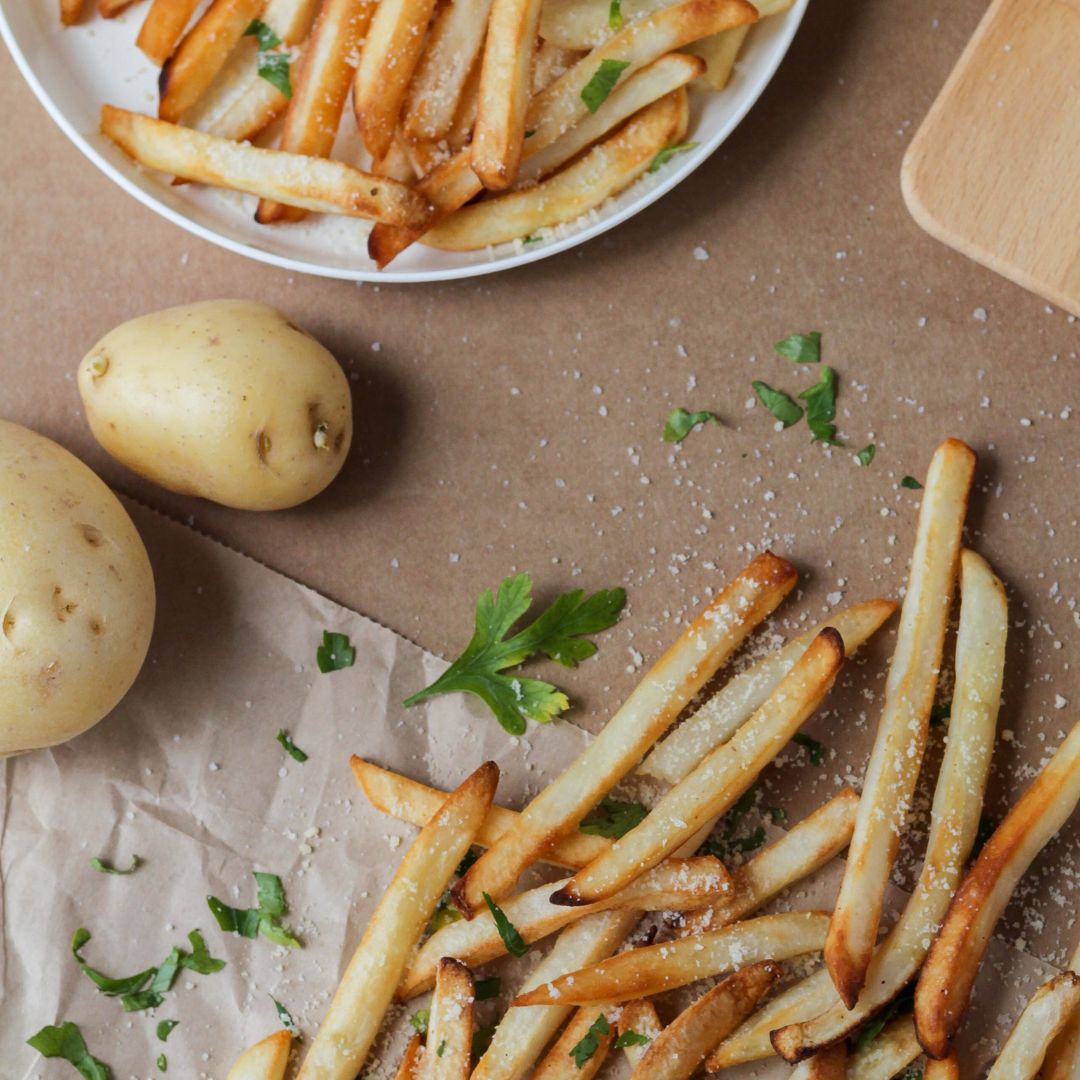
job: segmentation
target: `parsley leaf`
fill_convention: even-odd
[[[286,1030],[298,1041],[302,1039],[302,1035],[294,1019],[286,1007],[275,998],[271,998],[282,1026]]]
[[[514,956],[521,957],[528,951],[529,946],[499,906],[487,892],[483,892],[482,896],[492,916],[499,934],[509,953]]]
[[[170,1033],[179,1024],[178,1020],[167,1019],[159,1022],[156,1027],[156,1034],[158,1039],[163,1042],[167,1040]]]
[[[409,1020],[410,1024],[417,1033],[422,1035],[426,1035],[430,1019],[430,1008],[425,1008],[417,1011],[410,1015]]]
[[[90,1054],[80,1030],[75,1023],[68,1021],[58,1026],[48,1025],[27,1040],[29,1045],[47,1058],[60,1058],[72,1064],[85,1080],[111,1080],[112,1074],[108,1066]]]
[[[484,592],[477,603],[474,633],[464,653],[433,683],[404,701],[409,707],[438,694],[452,692],[473,693],[486,703],[505,730],[514,735],[524,734],[527,718],[544,724],[569,707],[568,697],[549,682],[501,673],[507,668],[513,667],[539,652],[569,668],[597,652],[597,646],[583,637],[606,629],[614,624],[625,602],[624,589],[601,590],[586,599],[582,589],[560,595],[540,616],[512,637],[505,636],[531,605],[531,578],[526,572],[504,579],[494,597],[490,590]]]
[[[595,113],[612,92],[622,72],[630,65],[629,61],[609,59],[603,59],[596,71],[582,90],[580,95],[590,113]]]
[[[774,344],[775,351],[781,356],[795,363],[815,363],[820,361],[821,355],[821,333],[816,331],[805,334],[793,334]]]
[[[90,861],[92,866],[100,872],[113,875],[125,876],[133,873],[142,865],[143,861],[141,857],[133,854],[130,866],[126,869],[120,869],[108,862],[97,857],[91,857]]]
[[[876,446],[873,444],[869,444],[855,454],[856,460],[860,466],[865,467],[870,465],[876,453]]]
[[[596,808],[587,815],[579,825],[579,831],[586,834],[618,839],[638,825],[647,815],[647,809],[640,803],[622,801],[609,797],[604,797]]]
[[[670,413],[664,425],[663,434],[664,441],[671,443],[679,443],[691,432],[696,425],[705,423],[711,420],[720,423],[720,417],[715,413],[707,410],[692,412],[680,407]]]
[[[484,979],[475,981],[474,997],[475,1001],[489,1000],[498,997],[501,991],[501,979],[495,976]]]
[[[781,825],[785,823],[787,819],[787,815],[784,808],[774,806],[767,808],[767,812],[773,824]]]
[[[436,1056],[441,1057],[443,1056],[446,1046],[446,1039],[442,1039],[440,1043],[436,1050]]]
[[[285,52],[274,52],[270,51],[282,45],[282,41],[269,25],[255,18],[244,31],[244,36],[255,36],[258,46],[257,69],[259,76],[273,85],[287,98],[291,98],[292,94],[290,75],[290,56]]]
[[[156,1064],[159,1071],[163,1072],[167,1071],[167,1058],[165,1054],[161,1053],[156,1060]]]
[[[834,423],[836,402],[836,379],[835,372],[830,366],[823,366],[817,383],[800,392],[799,397],[806,402],[806,413],[808,425],[814,438],[829,445],[843,446],[836,438],[836,428]]]
[[[751,833],[743,837],[735,837],[725,841],[725,847],[728,852],[748,853],[756,850],[764,845],[766,841],[766,834],[763,826],[759,826]]]
[[[660,170],[675,155],[695,149],[700,144],[694,141],[677,144],[673,144],[663,148],[657,152],[647,169],[647,173],[654,173]]]
[[[308,760],[308,756],[303,750],[296,746],[289,734],[283,729],[279,729],[276,739],[286,752],[295,760],[302,763]]]
[[[71,942],[71,952],[85,975],[97,986],[99,990],[109,996],[121,996],[140,990],[157,970],[153,966],[131,976],[115,978],[108,976],[87,964],[80,954],[81,948],[91,940],[91,934],[87,929],[79,927],[75,932]]]
[[[317,648],[316,657],[318,668],[321,673],[327,673],[353,666],[356,654],[355,649],[350,643],[348,636],[339,632],[324,631],[322,644]]]
[[[609,1035],[610,1031],[610,1026],[605,1016],[601,1013],[592,1024],[583,1038],[568,1052],[574,1060],[576,1066],[580,1071],[599,1048],[601,1039]]]
[[[621,9],[621,0],[610,0],[609,6],[608,23],[609,28],[613,30],[618,30],[622,28],[624,21]]]
[[[795,734],[792,738],[792,741],[806,749],[811,763],[816,766],[823,765],[825,747],[821,742],[815,739],[810,736],[800,732]]]
[[[862,1051],[874,1042],[889,1022],[899,1014],[911,1011],[914,1005],[914,986],[908,986],[879,1013],[869,1020],[858,1032],[853,1041],[855,1051]]]
[[[496,1029],[494,1025],[486,1025],[478,1028],[473,1032],[471,1047],[471,1054],[474,1059],[479,1059],[485,1054],[492,1041]]]
[[[803,409],[784,392],[777,390],[760,380],[754,380],[751,385],[762,403],[782,425],[786,429],[799,421],[804,414]]]
[[[279,918],[288,911],[281,879],[275,874],[255,872],[259,906],[255,908],[239,909],[225,904],[216,897],[207,897],[208,905],[220,928],[227,932],[235,932],[246,938],[255,939],[260,933],[273,942],[288,947],[302,947],[302,943],[287,929],[280,925]]]
[[[620,1033],[616,1039],[614,1045],[614,1049],[621,1049],[632,1046],[641,1046],[646,1045],[652,1041],[650,1037],[631,1029],[629,1029]]]
[[[215,897],[211,896],[207,898],[208,905],[222,931],[237,933],[246,938],[253,939],[257,937],[262,914],[256,908],[242,909],[234,908],[225,904]]]
[[[224,960],[211,957],[200,930],[196,929],[188,933],[188,939],[192,946],[192,954],[181,953],[181,966],[186,969],[201,974],[212,974],[221,970],[227,965]]]
[[[911,475],[905,475],[900,482],[900,486],[907,489],[915,490],[919,490],[923,489],[923,484]]]
[[[271,27],[259,19],[253,19],[244,30],[244,36],[254,36],[257,40],[259,52],[267,51],[282,44],[281,40]]]

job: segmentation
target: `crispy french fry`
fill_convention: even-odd
[[[543,1049],[572,1010],[570,1005],[559,1004],[542,1007],[510,1007],[500,1021],[491,1043],[474,1070],[472,1080],[521,1080],[533,1067]],[[604,959],[618,948],[640,919],[637,912],[611,911],[592,916],[570,926],[560,934],[553,948],[534,970],[523,985],[523,992],[544,984],[582,965]]]
[[[937,448],[927,474],[910,573],[876,739],[866,771],[862,797],[825,952],[826,963],[842,1000],[852,1008],[863,986],[879,928],[883,899],[923,757],[956,575],[963,525],[976,462],[974,451],[957,439],[948,439]]]
[[[60,0],[59,5],[59,12],[62,25],[66,26],[73,25],[77,22],[81,15],[83,6],[83,0]]]
[[[160,65],[172,54],[198,4],[198,0],[153,0],[136,39],[136,46],[153,62]]]
[[[356,58],[359,46],[371,22],[376,0],[323,0],[296,74],[280,143],[280,150],[318,157],[329,157],[334,145],[346,99],[356,71]],[[255,216],[258,223],[267,224],[282,220],[297,221],[306,216],[304,211],[267,200],[261,200]],[[377,175],[391,175],[376,169]]]
[[[444,958],[438,962],[434,993],[431,1004],[426,1046],[422,1061],[421,1080],[468,1080],[471,1070],[471,1052],[474,1022],[475,987],[472,974],[465,965],[452,958]]]
[[[826,626],[751,719],[728,741],[711,752],[692,773],[667,792],[641,823],[619,839],[618,843],[552,894],[552,902],[573,905],[594,903],[614,894],[657,863],[716,816],[725,812],[754,782],[764,767],[776,757],[829,693],[844,660],[844,644],[838,632]]]
[[[731,679],[714,695],[659,743],[639,767],[638,772],[674,784],[679,782],[715,747],[727,741],[755,712],[825,627],[830,625],[839,632],[844,642],[846,656],[851,657],[892,615],[898,605],[882,598],[858,603],[836,613],[827,621],[800,635]]]
[[[1080,1009],[1075,1007],[1069,1019],[1059,1032],[1051,1044],[1045,1058],[1041,1076],[1043,1080],[1077,1080],[1080,1076]],[[1069,961],[1069,970],[1076,974],[1080,968],[1080,946]]]
[[[414,168],[410,154],[400,136],[395,135],[386,154],[382,158],[373,160],[371,169],[375,175],[388,177],[407,184],[414,183],[417,177],[417,172]]]
[[[426,31],[435,6],[435,0],[380,0],[372,17],[353,84],[353,104],[358,127],[368,150],[376,158],[384,156],[390,146],[410,81],[422,51]]]
[[[451,0],[436,14],[408,90],[402,114],[402,135],[410,142],[436,141],[447,135],[453,126],[457,109],[482,49],[492,0]]]
[[[719,903],[687,913],[680,936],[699,933],[729,925],[755,911],[783,890],[828,863],[845,848],[850,839],[858,804],[858,795],[851,787],[845,787],[826,803],[794,826],[780,838],[733,871],[731,887]]]
[[[418,1080],[423,1056],[423,1041],[418,1032],[412,1036],[407,1045],[401,1062],[395,1075],[395,1080]]]
[[[958,1058],[954,1050],[947,1058],[939,1059],[928,1058],[923,1072],[923,1080],[960,1080],[960,1071]],[[1043,1080],[1051,1080],[1047,1076]]]
[[[789,563],[768,551],[756,558],[717,595],[658,661],[585,751],[525,808],[512,835],[506,833],[470,868],[457,892],[460,907],[469,912],[479,910],[484,890],[497,898],[507,895],[523,869],[538,859],[555,839],[569,832],[633,766],[698,691],[762,620],[770,614],[794,586],[798,574]]]
[[[403,223],[419,220],[427,213],[423,201],[414,191],[392,180],[372,176],[343,163],[239,144],[106,105],[102,110],[101,131],[141,165],[188,179],[239,190],[312,210]]]
[[[922,1049],[915,1034],[914,1024],[911,1016],[907,1015],[890,1022],[869,1045],[849,1056],[846,1075],[847,1080],[890,1080],[921,1055]]]
[[[676,941],[624,951],[613,958],[546,982],[516,998],[514,1005],[581,1004],[609,1001],[621,1002],[675,988],[703,978],[723,974],[759,960],[783,960],[821,949],[829,917],[822,912],[800,911],[763,916],[740,922],[723,929]]]
[[[1056,1035],[1062,1031],[1080,1002],[1080,978],[1072,972],[1064,972],[1054,977],[1038,989],[1019,1017],[993,1065],[986,1075],[986,1080],[1033,1080],[1039,1074],[1048,1050]]]
[[[103,18],[115,18],[136,1],[134,0],[98,0],[98,9]]]
[[[580,50],[566,50],[541,40],[534,54],[530,77],[531,95],[539,93],[563,74],[584,55]]]
[[[423,828],[407,852],[379,903],[348,966],[298,1075],[298,1080],[352,1080],[360,1070],[377,1033],[410,954],[429,921],[460,860],[468,850],[488,813],[498,780],[498,767],[491,761],[481,766],[448,798],[439,814]]]
[[[725,88],[730,78],[740,51],[750,30],[750,26],[740,26],[702,39],[687,46],[688,52],[702,59],[706,65],[702,79],[711,89],[719,91]]]
[[[935,790],[926,858],[916,886],[899,920],[876,950],[869,966],[866,985],[855,1008],[848,1010],[839,999],[816,1019],[781,1029],[772,1035],[776,1051],[792,1064],[845,1037],[883,1008],[912,981],[922,964],[937,927],[941,924],[977,834],[992,752],[1004,672],[1008,614],[1005,589],[982,557],[967,549],[961,555],[961,608],[956,647],[955,682],[948,741]]]
[[[1020,878],[1040,850],[1070,816],[1080,798],[1080,726],[1079,722],[984,846],[954,896],[938,935],[931,947],[916,987],[915,1014],[920,1041],[931,1057],[945,1057],[959,1025],[990,935]]]
[[[235,1062],[227,1075],[226,1080],[283,1080],[289,1059],[292,1037],[289,1032],[284,1030],[276,1032],[245,1050]]]
[[[618,1018],[618,1029],[620,1037],[628,1035],[644,1038],[647,1042],[643,1044],[639,1041],[628,1042],[623,1048],[631,1070],[635,1069],[646,1052],[649,1043],[660,1035],[663,1026],[651,1002],[645,999],[637,999],[622,1006]]]
[[[179,43],[173,53],[163,64],[159,78],[160,99],[158,113],[159,119],[176,123],[200,98],[225,64],[232,49],[239,42],[250,23],[261,14],[267,0],[212,0],[211,5]]]
[[[845,1043],[839,1043],[820,1051],[802,1061],[791,1074],[790,1080],[845,1080],[847,1069],[847,1051]]]
[[[615,1027],[613,1006],[607,1004],[580,1007],[574,1012],[569,1022],[549,1050],[537,1065],[532,1075],[533,1080],[591,1080],[603,1065],[614,1039]],[[597,1038],[597,1049],[579,1066],[576,1062],[572,1052],[590,1034],[600,1017],[604,1018],[602,1026],[606,1025],[606,1031],[595,1031]]]
[[[680,88],[641,111],[626,126],[590,151],[584,158],[538,185],[467,206],[439,222],[422,237],[425,244],[447,250],[471,250],[508,242],[574,219],[623,190],[640,177],[663,148],[683,140],[689,119],[686,91]]]
[[[770,1039],[770,1031],[785,1025],[814,1017],[829,1007],[837,998],[827,969],[822,967],[809,977],[794,984],[775,997],[743,1023],[737,1031],[717,1048],[707,1061],[707,1071],[713,1072],[773,1056],[775,1052]]]
[[[770,961],[762,961],[742,968],[705,993],[678,1016],[649,1044],[642,1058],[633,1071],[631,1080],[688,1080],[718,1041],[731,1033],[752,1011],[757,1003],[773,986],[782,973],[780,965]]]
[[[723,864],[710,855],[686,859],[669,859],[618,894],[599,904],[578,908],[561,907],[550,902],[551,883],[508,898],[501,905],[506,916],[525,940],[530,944],[557,931],[580,916],[613,909],[637,911],[678,911],[703,906],[731,888],[731,878]],[[441,928],[422,945],[399,986],[398,997],[407,1000],[431,987],[441,957],[452,956],[474,967],[505,955],[506,947],[490,912],[485,910],[472,920],[453,922]]]

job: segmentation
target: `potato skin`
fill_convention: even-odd
[[[261,510],[289,508],[314,497],[333,480],[345,460],[352,438],[351,398],[347,379],[332,354],[273,307],[250,301],[221,299],[172,308],[138,317],[117,327],[98,342],[79,365],[78,384],[93,435],[108,453],[137,473],[173,491],[197,495],[234,508]]]
[[[132,521],[116,497],[88,467],[56,443],[17,424],[0,420],[0,756],[60,743],[88,729],[108,713],[128,690],[142,666],[152,633],[155,605],[153,574],[146,552]]]

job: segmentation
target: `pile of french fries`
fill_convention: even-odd
[[[373,220],[368,255],[382,268],[415,241],[454,252],[541,241],[556,227],[582,217],[647,173],[659,171],[675,153],[690,149],[688,87],[723,91],[753,22],[786,12],[793,0],[521,0],[211,0],[195,18],[198,0],[152,0],[134,44],[160,68],[158,117],[104,105],[101,131],[139,164],[177,178],[256,195],[255,220],[268,226],[300,221],[311,211]],[[365,152],[364,162],[333,159],[351,93],[352,116]],[[62,23],[79,21],[83,0],[59,0]],[[101,15],[113,18],[134,0],[98,0]]]
[[[421,828],[372,917],[300,1068],[299,1080],[352,1080],[361,1072],[390,1004],[433,992],[425,1041],[414,1035],[397,1072],[405,1080],[590,1080],[615,1048],[625,1050],[633,1080],[683,1080],[780,1054],[800,1080],[886,1080],[925,1054],[927,1080],[958,1078],[962,1065],[953,1046],[991,933],[1021,875],[1080,801],[1080,724],[1075,727],[971,863],[993,751],[1005,665],[1008,612],[1004,588],[982,556],[961,546],[976,457],[963,442],[946,440],[931,460],[877,738],[860,795],[848,787],[736,867],[696,852],[712,829],[825,700],[846,659],[888,620],[897,605],[880,598],[858,603],[747,668],[694,710],[689,707],[721,668],[795,587],[798,573],[784,560],[767,551],[734,577],[659,660],[582,754],[519,813],[494,804],[499,769],[486,762],[449,795],[353,756],[353,776],[374,808]],[[960,596],[952,705],[922,872],[903,912],[880,941],[877,934],[884,892],[921,764],[955,591]],[[1064,1080],[1080,1070],[1080,975],[1068,970],[1038,989],[989,1072],[990,1080]],[[516,992],[486,1049],[474,1060],[475,969],[552,935],[555,944]],[[616,839],[580,833],[577,826],[593,807],[633,771],[670,784],[640,822]],[[835,910],[763,910],[778,894],[828,864],[849,848]],[[244,1053],[231,1080],[280,1080],[289,1045],[280,1033]],[[665,1026],[652,998],[697,982],[704,991]],[[631,942],[643,912],[675,912],[660,941]],[[543,862],[569,873],[556,882],[519,892],[521,871]],[[798,978],[784,963],[820,955],[825,963]],[[856,1036],[887,1009],[889,1018],[872,1040]],[[455,878],[455,868],[473,846],[485,852]],[[458,914],[431,928],[433,913],[450,902]],[[896,1004],[913,987],[913,1012]]]

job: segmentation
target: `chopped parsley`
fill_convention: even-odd
[[[900,482],[901,487],[912,490],[923,490],[923,484],[914,477],[910,475],[905,475]]]
[[[258,904],[257,908],[239,909],[225,904],[214,896],[207,897],[207,903],[221,929],[251,939],[256,938],[260,933],[275,943],[288,947],[302,947],[301,941],[291,932],[280,924],[280,917],[287,913],[288,907],[280,878],[274,874],[255,872]]]
[[[426,1035],[430,1020],[430,1008],[425,1008],[411,1014],[409,1018],[409,1023],[418,1034],[422,1035]]]
[[[167,1071],[167,1056],[162,1052],[156,1059],[156,1064],[159,1071],[163,1072]]]
[[[762,403],[785,429],[798,422],[804,414],[803,409],[784,392],[773,388],[761,380],[754,380],[751,385]]]
[[[786,813],[782,808],[774,806],[767,808],[767,812],[773,824],[781,825],[785,823],[787,819]]]
[[[71,952],[83,972],[101,992],[109,996],[121,996],[138,992],[156,972],[156,968],[151,967],[132,975],[124,977],[111,977],[92,967],[81,957],[81,950],[91,939],[91,933],[85,928],[80,927],[74,933],[71,943]]]
[[[795,734],[792,738],[792,741],[806,749],[808,755],[812,765],[819,766],[823,764],[825,748],[823,744],[810,736],[800,732]]]
[[[652,1041],[650,1037],[631,1029],[629,1029],[620,1033],[616,1039],[614,1045],[614,1049],[621,1049],[633,1046],[643,1046]]]
[[[439,1045],[436,1050],[436,1056],[441,1058],[444,1054],[447,1042],[446,1038],[440,1041]]]
[[[588,1061],[599,1049],[601,1040],[610,1034],[610,1026],[605,1015],[601,1013],[592,1024],[585,1035],[569,1052],[579,1070],[583,1068]]]
[[[643,821],[647,814],[646,808],[641,803],[621,801],[610,797],[604,797],[598,806],[585,817],[579,826],[579,831],[586,834],[616,839],[620,838]]]
[[[873,444],[869,444],[855,454],[855,458],[859,465],[863,467],[869,466],[874,458],[876,451],[876,446]]]
[[[629,61],[609,59],[603,59],[596,71],[582,90],[580,95],[590,113],[595,113],[612,92],[622,72],[631,65]]]
[[[914,1004],[914,986],[909,986],[895,998],[880,1012],[864,1024],[855,1036],[853,1042],[856,1051],[862,1051],[875,1041],[889,1022],[898,1015],[911,1011]]]
[[[494,1025],[485,1025],[474,1030],[471,1046],[471,1054],[474,1060],[481,1058],[490,1046],[495,1034],[496,1029]]]
[[[625,590],[619,588],[599,591],[586,598],[583,590],[574,590],[557,597],[547,609],[515,635],[506,637],[512,627],[530,609],[532,582],[527,572],[504,579],[494,596],[490,590],[484,592],[477,603],[473,636],[462,655],[432,684],[406,699],[405,706],[414,705],[440,693],[458,692],[473,693],[487,705],[503,728],[512,735],[524,734],[528,718],[545,724],[570,706],[567,696],[555,686],[545,681],[502,673],[539,653],[569,668],[597,652],[597,646],[584,637],[612,627],[625,603]]]
[[[290,75],[290,58],[288,53],[283,51],[271,51],[278,49],[283,43],[270,26],[258,19],[253,19],[244,32],[244,36],[252,36],[256,38],[258,46],[257,68],[259,76],[269,82],[287,98],[292,98],[292,91]]]
[[[806,412],[807,422],[814,439],[829,445],[840,446],[844,445],[836,438],[836,427],[834,423],[836,404],[836,372],[829,366],[822,366],[818,382],[800,392],[799,397],[806,402]]]
[[[821,355],[821,332],[814,331],[806,334],[793,334],[774,344],[775,351],[782,357],[796,363],[815,363],[820,361]]]
[[[179,1024],[178,1020],[167,1019],[159,1022],[156,1027],[156,1034],[158,1039],[163,1042],[167,1040],[172,1030]]]
[[[271,995],[271,999],[283,1028],[289,1032],[296,1040],[302,1039],[302,1035],[294,1019],[291,1014],[285,1006]]]
[[[720,422],[720,418],[716,413],[706,410],[691,412],[681,407],[673,410],[668,416],[663,429],[663,440],[670,443],[680,443],[698,425],[711,421]]]
[[[317,648],[316,655],[317,665],[321,673],[328,673],[354,666],[356,650],[351,644],[347,635],[326,630],[323,634],[322,644]]]
[[[113,875],[124,876],[134,873],[143,863],[142,857],[133,854],[130,866],[124,870],[116,867],[109,862],[96,857],[91,857],[90,861],[92,866],[100,872]]]
[[[736,835],[743,819],[756,802],[757,794],[756,786],[751,786],[736,800],[725,814],[722,821],[723,831],[717,836],[710,836],[702,847],[702,853],[723,858],[735,853],[745,853],[756,850],[766,842],[764,827],[759,827],[749,834],[741,837]]]
[[[522,244],[526,246],[541,242],[543,238],[538,234],[528,234],[522,238]]]
[[[27,1044],[47,1058],[60,1058],[72,1064],[85,1080],[111,1080],[112,1074],[108,1066],[90,1053],[77,1024],[67,1021],[58,1026],[48,1025],[27,1040]]]
[[[487,892],[483,892],[482,896],[492,916],[499,934],[508,952],[513,956],[521,957],[528,951],[529,946],[499,906]]]
[[[674,156],[697,148],[699,143],[694,141],[677,144],[673,144],[663,148],[655,155],[647,169],[647,173],[654,173],[658,171],[671,160]]]
[[[289,734],[283,729],[279,729],[276,739],[286,752],[295,760],[302,763],[308,760],[308,756],[303,750],[296,746]]]
[[[476,981],[474,991],[474,997],[475,1001],[480,1001],[492,999],[498,997],[501,991],[501,979],[496,976]]]
[[[255,36],[260,52],[267,51],[281,45],[282,41],[269,25],[258,19],[253,19],[244,30],[244,36]]]
[[[622,28],[624,21],[621,8],[621,0],[610,0],[608,16],[608,27],[613,30],[618,30]]]

